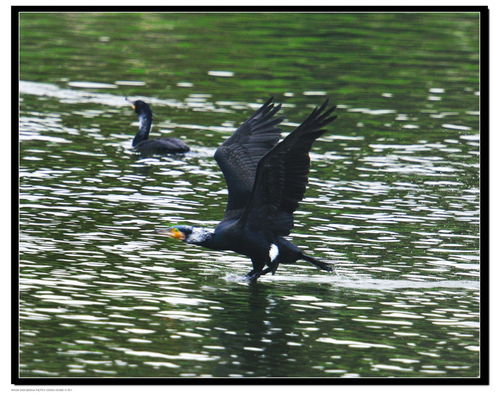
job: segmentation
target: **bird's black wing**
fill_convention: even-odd
[[[281,106],[272,104],[273,98],[270,98],[223,143],[216,151],[214,156],[223,173],[226,180],[229,195],[225,215],[225,219],[237,216],[244,210],[249,200],[254,183],[258,161],[279,141],[281,132],[277,125],[282,121],[283,117],[274,117]]]
[[[315,108],[305,121],[269,152],[258,162],[255,181],[249,202],[239,220],[241,225],[249,225],[253,228],[268,230],[283,236],[288,235],[293,226],[293,213],[298,207],[304,195],[308,181],[308,176],[310,163],[309,152],[314,141],[327,131],[323,127],[334,120],[337,116],[330,116],[336,106],[328,107],[328,99],[319,108]]]

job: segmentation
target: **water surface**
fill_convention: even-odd
[[[20,98],[20,377],[476,377],[480,374],[479,269],[479,150],[478,15],[473,13],[409,14],[177,14],[120,14],[23,13],[21,17]],[[313,148],[309,189],[295,217],[292,240],[306,251],[335,265],[335,273],[320,272],[305,262],[281,266],[275,276],[265,276],[252,286],[243,280],[251,261],[232,252],[215,252],[166,240],[153,232],[157,226],[180,223],[213,227],[222,217],[227,196],[224,179],[212,157],[217,146],[271,94],[283,103],[284,129],[288,133],[328,96],[338,107],[338,118]],[[138,123],[124,96],[142,99],[152,104],[156,119],[153,134],[184,138],[193,150],[185,156],[139,158],[129,148]]]

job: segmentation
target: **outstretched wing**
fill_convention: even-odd
[[[298,207],[304,195],[308,181],[308,176],[310,163],[309,152],[314,141],[327,131],[323,128],[337,117],[330,115],[336,107],[327,108],[329,100],[327,100],[319,108],[315,108],[305,121],[262,158],[258,163],[255,181],[250,200],[240,219],[240,224],[271,231],[284,236],[289,234],[293,226],[293,213]]]
[[[254,184],[256,171],[259,160],[279,141],[281,131],[277,126],[284,118],[274,116],[282,106],[272,104],[273,98],[270,98],[223,143],[216,151],[214,156],[224,175],[227,185],[229,195],[225,215],[225,219],[238,216],[247,205]]]

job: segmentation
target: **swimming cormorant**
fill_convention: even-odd
[[[138,100],[130,103],[138,115],[139,123],[139,130],[133,140],[132,145],[134,149],[144,155],[161,154],[165,154],[184,153],[190,150],[188,146],[181,140],[177,138],[168,138],[148,139],[149,133],[151,129],[153,117],[151,109],[148,104],[140,100]]]
[[[159,229],[158,233],[190,243],[216,250],[230,250],[247,256],[252,260],[253,269],[246,275],[251,281],[269,272],[275,273],[280,263],[293,263],[300,259],[307,261],[326,271],[331,271],[331,267],[319,260],[306,254],[285,238],[293,227],[293,212],[297,209],[306,189],[310,162],[309,152],[314,141],[327,131],[323,128],[337,117],[331,115],[336,106],[328,107],[328,100],[318,107],[292,132],[280,142],[280,130],[277,126],[284,118],[274,116],[282,106],[273,104],[271,98],[233,133],[216,151],[215,158],[225,177],[228,189],[228,201],[223,219],[213,231],[198,227],[183,225]]]

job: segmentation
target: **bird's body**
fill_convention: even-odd
[[[313,142],[326,131],[322,128],[336,117],[330,116],[335,107],[327,108],[327,100],[320,108],[316,108],[303,123],[279,143],[280,131],[277,125],[282,121],[282,117],[274,117],[280,107],[272,104],[270,99],[251,117],[245,122],[216,150],[215,157],[226,179],[229,196],[224,218],[212,232],[199,227],[183,226],[171,227],[160,232],[177,239],[216,250],[230,250],[249,257],[252,261],[253,269],[247,275],[251,280],[270,272],[274,273],[280,263],[294,263],[301,258],[325,270],[331,270],[327,264],[305,254],[296,246],[285,238],[293,227],[293,213],[303,198],[308,180],[309,165],[310,161],[308,153]]]
[[[144,155],[162,154],[183,153],[187,152],[191,149],[181,140],[177,138],[160,138],[156,139],[146,140],[139,143],[133,148]]]
[[[143,155],[149,155],[158,154],[162,155],[167,154],[184,153],[190,150],[188,146],[181,140],[177,138],[168,138],[148,139],[152,124],[153,119],[152,112],[148,104],[142,101],[138,100],[132,103],[132,105],[139,118],[139,130],[133,140],[132,145],[135,150]]]

